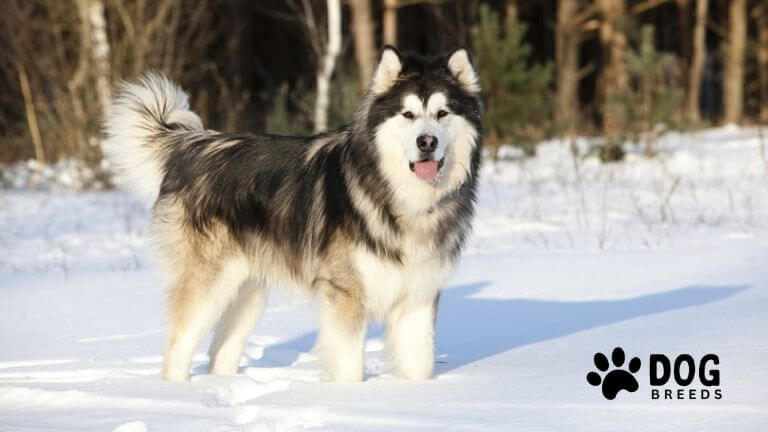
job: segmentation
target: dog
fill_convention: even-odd
[[[187,381],[193,353],[204,335],[216,325],[209,353],[211,374],[235,375],[246,343],[264,309],[268,290],[279,287],[309,294],[318,300],[320,325],[316,349],[333,381],[363,381],[364,332],[370,320],[387,321],[386,344],[398,375],[412,379],[429,379],[434,369],[434,331],[439,298],[471,230],[482,147],[482,108],[478,76],[465,48],[433,58],[403,55],[392,47],[385,47],[379,56],[369,91],[362,97],[351,124],[338,130],[307,137],[243,133],[222,133],[205,129],[199,116],[190,110],[187,95],[173,82],[159,73],[148,73],[134,81],[120,84],[106,116],[104,150],[115,171],[116,183],[125,185],[152,206],[148,232],[154,256],[168,290],[169,331],[162,376],[169,381]]]

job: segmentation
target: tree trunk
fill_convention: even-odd
[[[375,48],[374,27],[371,18],[371,7],[370,0],[351,0],[350,4],[352,11],[352,24],[354,37],[355,51],[359,72],[359,87],[362,92],[366,91],[370,83],[372,77],[375,58]]]
[[[579,112],[578,107],[578,71],[579,53],[578,24],[574,21],[578,6],[578,0],[562,0],[558,2],[557,15],[557,23],[555,39],[556,49],[557,88],[556,95],[555,118],[557,123],[566,129],[569,135],[573,133]]]
[[[627,37],[622,27],[626,19],[626,0],[597,0],[597,4],[602,16],[599,32],[603,53],[605,59],[602,73],[600,78],[602,90],[603,106],[603,132],[609,140],[617,139],[625,127],[626,120],[623,108],[619,100],[628,88],[628,76],[625,65],[625,53],[627,45]]]
[[[729,20],[728,39],[726,49],[726,56],[724,68],[723,88],[724,112],[723,122],[737,124],[741,121],[743,112],[744,74],[745,53],[747,33],[747,0],[731,0],[729,7]]]
[[[335,66],[336,59],[341,49],[341,9],[340,0],[327,0],[327,8],[328,30],[327,45],[320,69],[317,74],[317,94],[315,108],[314,126],[315,132],[321,132],[326,130],[328,126],[327,121],[328,113],[330,80]]]
[[[679,42],[680,57],[690,63],[692,47],[690,14],[691,10],[691,0],[676,0],[677,14],[677,30]]]
[[[382,17],[383,25],[383,43],[387,45],[397,46],[398,16],[398,0],[384,0],[383,19]]]
[[[759,118],[761,122],[768,122],[768,4],[764,3],[762,5],[755,8],[754,11],[757,27],[757,36],[758,40],[756,58],[757,56],[759,91],[759,95],[760,111]]]
[[[516,25],[518,21],[519,8],[518,5],[517,0],[506,0],[505,11],[505,23],[507,27],[510,27]]]
[[[87,55],[91,57],[94,66],[93,71],[94,83],[98,99],[102,112],[107,109],[111,102],[111,70],[109,61],[110,47],[107,37],[106,22],[104,11],[104,3],[100,0],[78,0],[77,5],[80,10],[82,38],[84,42],[83,47],[89,51]]]
[[[706,54],[706,46],[705,42],[708,5],[708,0],[696,0],[695,21],[692,42],[692,52],[688,80],[686,90],[686,100],[685,104],[687,117],[691,120],[696,121],[700,121],[700,106],[699,102],[703,72]]]
[[[461,1],[454,2],[455,8],[456,18],[457,40],[458,44],[462,46],[468,45],[467,34],[467,25],[465,15],[465,2]]]
[[[42,144],[42,140],[37,120],[36,109],[34,104],[34,100],[30,86],[28,76],[23,65],[19,62],[16,67],[25,107],[27,122],[34,148],[36,160],[40,163],[44,163],[45,159],[45,154]]]

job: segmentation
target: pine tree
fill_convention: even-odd
[[[679,82],[675,82],[677,69],[677,60],[672,54],[657,51],[654,45],[654,29],[652,25],[642,26],[639,49],[630,49],[625,56],[627,69],[630,79],[630,90],[623,101],[628,122],[628,138],[643,144],[646,155],[652,155],[654,145],[660,134],[670,127],[676,126],[675,115],[679,110],[684,95]]]
[[[502,32],[499,15],[491,10],[487,5],[481,5],[479,23],[472,28],[473,47],[477,60],[486,109],[484,119],[488,145],[496,158],[501,143],[508,142],[523,149],[527,155],[535,154],[535,141],[541,139],[545,130],[543,126],[549,122],[552,105],[549,87],[552,77],[552,64],[530,64],[531,46],[523,41],[527,26],[513,19]]]

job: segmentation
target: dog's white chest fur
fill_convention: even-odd
[[[353,256],[354,263],[363,283],[367,313],[372,317],[380,319],[399,301],[420,303],[432,301],[439,290],[445,285],[452,269],[452,263],[442,259],[432,251],[425,248],[413,247],[403,253],[402,264],[385,260],[366,248],[361,247],[356,250]]]

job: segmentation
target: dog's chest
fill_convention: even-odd
[[[433,251],[416,247],[410,248],[403,253],[402,265],[380,257],[366,248],[362,247],[355,251],[353,258],[356,269],[361,278],[365,295],[366,308],[369,314],[377,318],[383,318],[392,306],[398,301],[432,302],[437,292],[443,288],[452,270],[452,264],[446,261]]]

